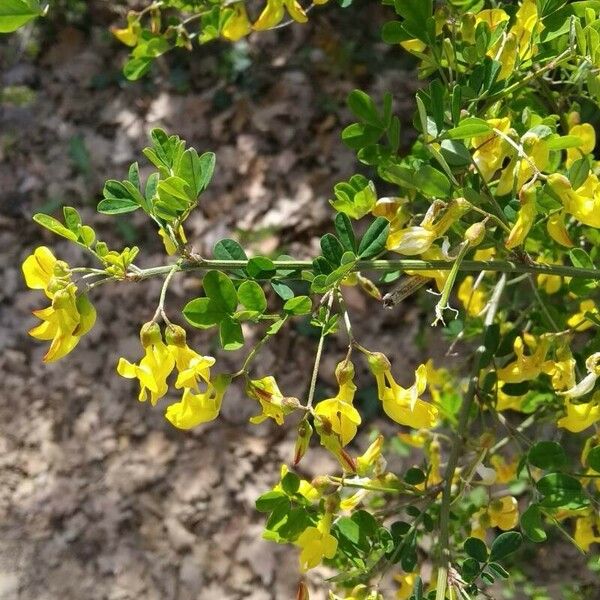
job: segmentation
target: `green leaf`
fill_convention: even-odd
[[[77,210],[72,207],[66,206],[62,208],[66,227],[78,235],[82,224],[81,218]]]
[[[312,310],[312,302],[309,296],[297,296],[286,301],[283,306],[284,311],[289,314],[296,315],[301,315],[310,313]]]
[[[449,139],[446,139],[441,142],[441,147],[440,152],[449,165],[459,167],[470,164],[472,157],[468,149],[461,141]]]
[[[520,524],[524,534],[532,541],[538,543],[545,541],[548,538],[543,526],[542,514],[537,504],[531,504],[522,514],[520,520]]]
[[[474,117],[470,117],[461,121],[458,126],[446,132],[445,137],[449,139],[465,139],[485,134],[490,132],[492,128],[485,120]]]
[[[247,280],[242,283],[238,289],[238,297],[240,302],[246,309],[263,313],[267,307],[267,301],[263,290],[260,285],[253,281]]]
[[[473,558],[468,558],[463,561],[461,566],[462,576],[466,581],[471,581],[477,577],[480,571],[480,565],[478,561]]]
[[[548,441],[540,441],[530,448],[528,455],[528,460],[530,464],[544,470],[555,469],[559,469],[563,467],[567,464],[567,457],[561,445],[556,442]]]
[[[588,269],[594,269],[595,266],[592,260],[585,250],[581,248],[575,248],[569,251],[569,257],[573,266],[577,268]]]
[[[486,562],[488,558],[488,552],[486,544],[480,539],[475,537],[469,537],[464,544],[464,549],[467,555],[482,563]]]
[[[351,252],[356,253],[358,248],[356,238],[350,218],[345,213],[338,213],[334,220],[335,227],[337,235],[344,249]]]
[[[300,479],[298,475],[292,472],[288,472],[281,481],[282,488],[286,494],[290,495],[294,495],[298,491],[300,484]]]
[[[276,294],[283,300],[286,301],[294,297],[294,291],[286,284],[280,281],[275,280],[271,280],[271,285]]]
[[[259,496],[255,502],[256,509],[260,512],[271,512],[281,506],[289,506],[289,499],[286,494],[280,491],[270,491]]]
[[[390,226],[388,221],[382,217],[378,217],[369,227],[361,240],[358,250],[358,254],[361,259],[369,259],[374,257],[381,253],[385,248]]]
[[[238,299],[235,287],[228,275],[220,271],[212,270],[206,273],[202,282],[203,288],[208,298],[212,300],[218,305],[222,307],[223,312],[232,314],[236,309],[238,304]]]
[[[221,321],[219,325],[219,331],[221,344],[224,349],[230,351],[236,350],[240,348],[244,345],[244,340],[241,325],[228,316],[225,316]]]
[[[498,562],[492,562],[488,565],[488,569],[495,575],[500,578],[504,579],[508,579],[510,575]]]
[[[354,89],[349,95],[347,101],[350,109],[359,119],[372,126],[377,127],[384,127],[377,109],[372,99],[362,90]]]
[[[353,544],[358,546],[360,539],[360,528],[359,524],[352,519],[348,517],[342,517],[337,520],[336,525],[338,531],[341,536]]]
[[[426,480],[426,476],[424,472],[420,469],[416,467],[410,467],[406,472],[404,476],[404,480],[407,484],[412,485],[417,485],[424,482]]]
[[[140,206],[135,197],[127,187],[122,182],[115,180],[107,180],[103,190],[103,195],[104,199],[100,201],[97,208],[98,212],[105,214],[121,214],[131,212],[137,210]]]
[[[575,190],[583,185],[590,172],[590,162],[587,157],[582,157],[584,158],[577,159],[570,167],[568,171],[568,178],[573,189]]]
[[[33,216],[33,220],[40,225],[45,228],[60,236],[68,239],[72,241],[77,241],[78,235],[66,227],[56,219],[48,215],[42,213],[38,213]]]
[[[276,274],[275,266],[272,260],[266,257],[260,256],[251,258],[248,262],[247,269],[250,277],[257,279],[269,279]]]
[[[204,297],[192,300],[186,304],[183,310],[183,314],[186,320],[192,325],[198,328],[204,329],[212,327],[218,324],[227,314],[219,304],[213,300]]]
[[[424,165],[416,172],[414,184],[424,195],[434,197],[445,198],[450,196],[452,187],[449,179],[441,172],[429,165]]]
[[[143,57],[145,58],[130,58],[125,64],[123,68],[123,73],[128,80],[135,81],[141,78],[149,71],[152,64],[152,58]]]
[[[494,541],[492,544],[490,554],[490,561],[497,561],[515,552],[520,546],[522,542],[522,536],[519,532],[509,531],[500,534]]]
[[[539,479],[535,486],[543,497],[541,504],[542,506],[555,508],[560,507],[565,507],[574,508],[583,506],[587,504],[585,497],[583,496],[582,487],[580,481],[571,476],[561,473],[551,473]]]
[[[245,252],[238,242],[234,240],[226,238],[221,240],[216,243],[213,249],[213,257],[218,260],[247,260],[247,256]],[[240,277],[245,275],[244,269],[241,268],[231,271]]]
[[[43,14],[40,4],[37,0],[2,0],[0,3],[0,33],[8,33],[16,30],[35,18]]]
[[[349,180],[337,183],[334,187],[335,200],[330,200],[330,203],[337,212],[344,213],[354,219],[360,219],[371,211],[376,202],[377,198],[375,187],[372,181],[368,180],[363,175],[353,175]]]
[[[334,266],[339,266],[341,262],[344,253],[344,249],[340,241],[332,234],[329,233],[322,236],[320,243],[323,256]]]
[[[588,466],[596,472],[600,472],[600,446],[591,449],[588,454],[586,459]]]
[[[187,182],[196,197],[206,188],[213,174],[215,163],[215,154],[211,152],[199,156],[194,148],[189,148],[182,155],[177,168],[177,175]]]

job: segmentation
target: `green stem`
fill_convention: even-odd
[[[544,274],[565,277],[574,277],[600,280],[600,269],[593,269],[573,267],[564,265],[552,265],[501,260],[484,261],[464,260],[459,267],[459,271],[474,272],[487,271],[491,272]],[[387,260],[380,259],[376,260],[358,260],[350,272],[363,271],[418,271],[435,270],[448,271],[454,268],[454,261],[405,259],[395,259]],[[217,269],[231,271],[246,268],[249,260],[186,259],[179,264],[178,270],[186,272],[191,271]],[[172,270],[172,264],[144,269],[138,271],[127,273],[127,280],[135,281],[166,274]],[[305,269],[312,269],[313,265],[312,260],[299,260],[295,261],[273,261],[275,269],[299,271]]]
[[[325,332],[326,324],[329,319],[334,298],[334,294],[330,293],[327,305],[327,309],[324,318],[324,322],[318,344],[315,359],[310,385],[306,408],[310,410],[312,408],[318,375],[319,368],[326,335]]]
[[[168,325],[172,324],[171,323],[166,314],[164,308],[165,301],[168,288],[173,276],[179,270],[179,263],[174,263],[176,264],[171,265],[162,287],[157,308],[152,320],[156,322],[160,316],[164,321]]]
[[[460,408],[459,419],[454,442],[445,471],[440,512],[440,530],[439,535],[440,559],[435,600],[445,600],[450,564],[449,530],[450,520],[450,509],[452,502],[452,485],[459,459],[468,429],[470,413],[477,390],[479,378],[479,359],[485,351],[483,344],[475,352],[472,372],[467,391],[464,397]],[[484,331],[492,325],[499,306],[500,299],[506,284],[506,275],[502,274],[496,285],[490,301],[484,324]]]

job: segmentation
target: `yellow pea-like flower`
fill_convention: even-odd
[[[230,380],[227,376],[218,376],[213,383],[209,384],[205,392],[200,392],[196,393],[192,389],[186,388],[180,401],[167,407],[165,417],[176,427],[180,429],[187,430],[195,427],[201,424],[212,421],[219,415],[224,395]]]
[[[396,591],[396,600],[408,600],[412,596],[414,587],[416,582],[417,573],[404,573],[401,575],[396,575],[394,578],[399,585],[399,587]]]
[[[516,457],[508,461],[500,455],[495,454],[489,459],[496,473],[496,483],[501,484],[506,484],[515,480],[517,476],[517,469],[519,461]]]
[[[596,392],[589,403],[575,404],[568,397],[565,401],[565,416],[561,418],[557,422],[558,426],[574,433],[578,433],[594,425],[600,421],[600,395]]]
[[[590,513],[586,515],[576,518],[575,522],[574,539],[577,544],[583,551],[588,552],[592,544],[600,543],[600,520],[597,515]]]
[[[575,246],[568,233],[564,220],[565,216],[565,210],[561,210],[549,216],[546,225],[547,231],[551,238],[559,244],[568,248]]]
[[[581,145],[567,149],[566,167],[570,167],[576,160],[593,152],[596,145],[596,135],[594,127],[588,123],[581,124],[576,124],[569,129],[569,135],[575,136],[581,138]]]
[[[463,305],[468,314],[475,317],[481,314],[487,304],[487,293],[483,290],[481,286],[474,288],[474,277],[469,275],[464,278],[459,287],[457,292],[457,296],[459,300]]]
[[[550,343],[547,338],[540,338],[533,353],[529,355],[524,355],[524,343],[522,337],[517,337],[514,342],[513,346],[516,360],[497,370],[497,375],[498,379],[506,383],[518,383],[534,379],[539,376],[543,369]]]
[[[336,538],[330,533],[331,525],[331,516],[326,513],[316,526],[312,526],[305,529],[295,542],[301,549],[301,553],[299,559],[301,572],[305,572],[319,565],[324,558],[333,558],[336,554],[338,542]]]
[[[600,229],[600,182],[595,174],[590,174],[584,183],[574,191],[570,182],[564,175],[555,173],[548,176],[547,182],[550,188],[556,195],[562,203],[566,212],[572,215],[583,224]]]
[[[284,417],[300,406],[298,399],[290,397],[284,397],[279,388],[273,376],[268,376],[263,378],[250,381],[247,388],[248,395],[259,402],[262,408],[262,413],[251,418],[250,422],[254,424],[260,424],[268,418],[273,418],[278,425],[282,425],[284,421]]]
[[[43,358],[43,362],[53,362],[63,357],[74,349],[78,343],[81,336],[91,329],[95,321],[95,311],[85,296],[80,296],[85,299],[79,302],[85,314],[85,318],[83,322],[78,308],[78,299],[75,294],[76,289],[73,283],[65,288],[57,291],[53,296],[52,305],[45,309],[34,311],[33,315],[42,320],[42,323],[30,330],[29,334],[33,337],[40,340],[51,340],[50,347]]]
[[[490,520],[490,527],[497,527],[502,530],[505,531],[512,529],[518,524],[519,517],[518,504],[516,499],[512,496],[506,496],[492,501],[487,510]]]
[[[594,300],[588,299],[580,303],[578,312],[572,315],[567,321],[568,326],[578,332],[584,331],[594,326],[596,324],[586,316],[586,312],[596,316],[600,315],[599,311]]]
[[[512,147],[501,137],[494,132],[472,138],[471,144],[476,149],[473,155],[473,159],[486,182],[491,180],[493,176],[502,166],[506,157],[510,156],[513,152]],[[487,122],[492,128],[497,129],[507,135],[511,129],[511,123],[508,117],[503,118],[496,118],[487,120]]]
[[[281,22],[285,13],[284,6],[292,19],[300,23],[304,23],[308,20],[303,8],[296,0],[267,0],[267,3],[259,17],[252,27],[255,30],[265,30],[273,28]]]
[[[230,15],[222,29],[222,36],[231,41],[236,41],[248,35],[252,31],[252,27],[248,17],[244,2],[238,2],[232,5],[232,14]]]
[[[54,275],[54,270],[57,260],[49,248],[40,245],[34,252],[34,253],[26,258],[22,265],[22,269],[27,286],[32,289],[37,289],[44,290],[50,299],[53,296],[48,291],[48,287]]]
[[[354,365],[349,361],[343,361],[336,367],[336,376],[339,386],[338,394],[332,398],[321,401],[316,405],[315,413],[319,418],[328,420],[328,428],[338,437],[342,447],[346,446],[356,435],[358,426],[361,422],[360,414],[352,404],[356,388],[353,382],[354,372]]]
[[[424,393],[427,383],[426,373],[427,369],[424,364],[419,366],[415,372],[415,382],[410,388],[404,388],[397,383],[391,373],[391,367],[385,356],[379,353],[371,353],[368,358],[369,366],[376,380],[379,398],[387,415],[397,423],[417,429],[423,428],[428,429],[434,427],[438,421],[439,411],[434,405],[421,399],[420,396]]]
[[[162,338],[160,328],[156,323],[148,322],[142,328],[140,334],[141,343],[145,353],[138,365],[120,357],[117,367],[118,374],[125,378],[139,379],[140,389],[138,400],[143,401],[149,400],[153,406],[167,393],[168,389],[167,379],[175,366],[175,360]]]
[[[520,198],[520,208],[517,219],[505,243],[506,249],[512,249],[522,244],[525,240],[529,232],[534,224],[537,213],[536,200],[536,190],[534,186],[529,186],[521,189],[519,196]]]

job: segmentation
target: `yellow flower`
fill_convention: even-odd
[[[473,159],[486,182],[491,180],[493,176],[502,166],[506,157],[512,154],[513,149],[505,140],[494,132],[474,137],[471,142],[472,146],[476,149],[473,155]],[[511,129],[510,119],[506,117],[497,119],[490,119],[486,121],[492,128],[497,129],[507,135]]]
[[[137,45],[142,28],[137,14],[133,11],[128,14],[127,21],[127,28],[121,28],[111,27],[111,32],[119,41],[128,46],[133,47]]]
[[[22,269],[27,286],[32,289],[43,289],[48,297],[52,299],[52,294],[48,291],[48,287],[54,275],[54,268],[58,261],[50,250],[44,246],[39,246],[34,253],[26,258],[22,265]]]
[[[192,389],[186,388],[183,393],[181,400],[167,407],[165,416],[170,423],[180,429],[187,430],[195,427],[203,423],[209,422],[215,419],[219,413],[224,395],[230,380],[228,376],[217,376],[213,383],[208,384],[206,391],[196,393]]]
[[[548,233],[553,240],[559,244],[569,248],[574,246],[574,245],[568,233],[564,220],[565,214],[565,210],[561,210],[551,215],[550,215],[547,221],[546,228]]]
[[[581,302],[579,306],[579,311],[571,316],[567,321],[568,326],[578,332],[582,332],[596,325],[595,323],[585,316],[587,312],[593,315],[598,316],[600,313],[594,301],[594,300],[589,299]]]
[[[323,558],[333,558],[337,550],[337,539],[330,534],[331,522],[331,516],[327,513],[319,522],[316,527],[312,526],[305,529],[295,542],[302,550],[299,558],[300,566],[300,570],[304,572],[317,566],[321,562]]]
[[[497,375],[498,379],[506,383],[518,383],[534,379],[539,376],[544,366],[544,362],[550,345],[548,338],[540,338],[534,351],[531,355],[524,356],[524,343],[522,337],[517,337],[514,342],[514,351],[516,355],[516,360],[502,368],[497,370]]]
[[[158,232],[163,242],[166,251],[169,256],[176,254],[178,249],[177,246],[167,231],[161,227]],[[182,225],[180,225],[177,233],[180,242],[184,244],[188,242]]]
[[[267,0],[267,4],[260,15],[258,19],[253,26],[253,30],[264,30],[273,28],[281,22],[284,16],[284,5],[292,19],[300,23],[305,23],[308,19],[301,5],[295,0]]]
[[[415,373],[415,382],[411,387],[406,389],[397,384],[392,375],[390,364],[386,357],[379,353],[371,353],[368,358],[369,366],[376,379],[379,399],[383,404],[383,408],[387,415],[397,423],[417,429],[434,427],[438,420],[438,409],[432,404],[423,400],[419,397],[424,393],[427,383],[426,375],[427,369],[424,364],[419,366]]]
[[[459,300],[463,305],[468,314],[475,317],[481,314],[487,303],[487,295],[480,286],[474,289],[474,277],[469,275],[464,278],[458,289],[457,295]]]
[[[556,361],[548,361],[544,366],[544,372],[551,376],[553,389],[556,391],[567,390],[575,386],[575,366],[576,362],[571,353],[570,349],[567,344],[564,344],[556,350]]]
[[[516,19],[514,24],[511,28],[511,33],[515,35],[518,41],[518,51],[519,55],[522,60],[528,60],[537,53],[537,46],[534,41],[535,36],[539,35],[544,28],[542,21],[539,17],[536,0],[524,0],[516,14]]]
[[[391,228],[386,243],[386,249],[408,256],[422,254],[430,249],[434,241],[443,235],[469,208],[468,202],[462,197],[451,201],[440,218],[436,220],[440,207],[445,204],[437,202],[433,203],[419,226],[412,226],[399,229]]]
[[[577,433],[583,431],[589,427],[600,421],[600,396],[597,391],[593,396],[590,402],[579,404],[574,404],[568,397],[565,401],[565,405],[566,415],[558,420],[557,425],[572,432]]]
[[[506,484],[515,480],[517,475],[517,469],[519,461],[515,458],[507,462],[501,455],[494,455],[489,459],[496,473],[496,483],[501,484]]]
[[[40,340],[52,340],[50,347],[43,358],[43,362],[53,362],[63,357],[74,349],[81,337],[93,327],[96,317],[96,312],[86,295],[76,296],[76,288],[74,284],[70,284],[54,293],[51,306],[41,310],[37,310],[32,313],[44,322],[28,331],[31,336]]]
[[[236,41],[248,35],[252,30],[244,2],[237,2],[231,6],[233,11],[222,28],[222,36],[231,41]]]
[[[131,363],[121,356],[117,366],[117,373],[123,377],[131,379],[138,378],[140,386],[140,392],[138,398],[141,402],[149,399],[153,406],[168,392],[167,380],[175,365],[175,360],[163,340],[159,326],[155,323],[150,322],[143,325],[140,332],[141,343],[145,353],[139,364]]]
[[[416,573],[406,573],[401,575],[397,575],[393,578],[399,583],[399,587],[396,593],[396,600],[408,600],[412,595],[417,575]]]
[[[490,518],[490,527],[497,527],[502,530],[505,531],[512,529],[517,525],[519,518],[518,504],[516,499],[512,496],[505,496],[491,502],[487,510]]]
[[[248,395],[259,402],[262,408],[262,413],[251,418],[250,422],[254,424],[260,424],[268,418],[273,418],[278,425],[282,425],[284,421],[284,416],[292,412],[299,407],[299,402],[296,398],[288,397],[284,397],[279,389],[274,377],[269,376],[259,379],[250,381],[247,388]]]
[[[522,244],[525,240],[530,230],[534,224],[537,213],[536,200],[536,190],[534,186],[522,187],[519,194],[520,202],[520,208],[517,219],[505,243],[506,249],[512,249]]]
[[[597,515],[591,514],[579,517],[575,520],[575,525],[574,538],[576,543],[583,551],[588,552],[591,545],[595,543],[600,543],[600,521]]]
[[[541,274],[537,276],[537,283],[538,287],[542,288],[546,294],[551,295],[556,293],[562,288],[562,277],[548,274]],[[538,259],[538,263],[547,265],[560,264],[562,263],[551,260]]]
[[[525,395],[517,396],[512,396],[505,393],[502,389],[503,381],[498,380],[498,386],[496,410],[500,412],[507,410],[522,411],[522,404],[526,397]]]
[[[213,357],[200,355],[189,347],[186,342],[186,334],[184,329],[178,326],[170,324],[165,331],[165,338],[169,352],[174,360],[178,372],[178,376],[175,385],[177,389],[186,388],[193,389],[197,391],[200,380],[210,384],[210,368],[216,363]]]
[[[357,473],[362,476],[363,476],[374,470],[378,471],[381,463],[385,464],[385,459],[382,458],[382,449],[384,441],[384,437],[380,434],[369,446],[363,454],[356,459],[357,467]]]
[[[567,149],[567,153],[566,166],[569,167],[577,160],[593,152],[596,144],[596,136],[594,127],[588,123],[581,124],[577,124],[570,128],[568,132],[570,136],[575,136],[581,138],[581,145]]]
[[[554,173],[548,176],[547,184],[562,203],[566,212],[572,215],[583,224],[600,229],[600,183],[596,175],[592,174],[588,175],[586,181],[574,191],[570,182],[565,176],[557,173]]]
[[[354,365],[349,361],[344,361],[339,363],[336,369],[336,376],[339,386],[338,394],[332,398],[324,400],[318,403],[315,409],[315,414],[322,419],[326,419],[329,423],[331,431],[337,435],[343,448],[355,437],[357,431],[357,427],[361,422],[361,416],[352,404],[356,388],[353,382],[354,372]]]
[[[496,191],[499,196],[509,194],[515,189],[518,193],[525,183],[532,178],[535,172],[534,165],[540,171],[544,171],[548,164],[550,151],[546,140],[540,138],[535,134],[528,132],[521,139],[521,143],[526,154],[529,158],[529,160],[515,154],[508,165],[502,172]]]
[[[425,270],[415,271],[407,269],[406,274],[411,276],[428,277],[434,279],[437,289],[441,292],[449,275],[449,270]],[[421,254],[421,258],[425,260],[448,260],[448,256],[443,252],[441,248],[434,244],[427,250]]]

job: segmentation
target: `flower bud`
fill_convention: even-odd
[[[67,308],[73,297],[72,292],[67,288],[62,288],[57,291],[54,295],[52,301],[52,307],[56,310]]]
[[[299,424],[297,431],[297,435],[294,454],[294,466],[298,465],[298,464],[308,449],[313,432],[313,428],[305,417]]]
[[[370,352],[367,358],[368,363],[369,367],[373,374],[380,374],[391,369],[391,364],[389,360],[383,353],[379,352]]]
[[[335,374],[338,384],[341,386],[353,380],[355,373],[354,365],[350,360],[345,360],[338,363],[335,370]]]
[[[570,248],[574,246],[574,244],[569,235],[564,222],[564,211],[559,211],[549,217],[546,225],[547,231],[551,238],[560,245]]]
[[[170,324],[165,331],[165,339],[167,344],[180,347],[184,347],[186,344],[186,334],[185,330],[181,327],[177,325]]]
[[[162,337],[160,328],[158,324],[152,321],[144,324],[140,331],[140,337],[141,343],[144,348],[150,345],[158,343],[162,341]]]
[[[304,582],[300,582],[298,585],[297,595],[296,596],[296,600],[310,600],[309,591],[307,586]]]
[[[485,228],[485,221],[475,223],[469,226],[465,233],[464,237],[471,247],[475,247],[479,245],[483,240],[485,236],[486,229]]]
[[[54,277],[65,277],[70,275],[70,270],[69,266],[66,262],[58,259],[54,265]]]

